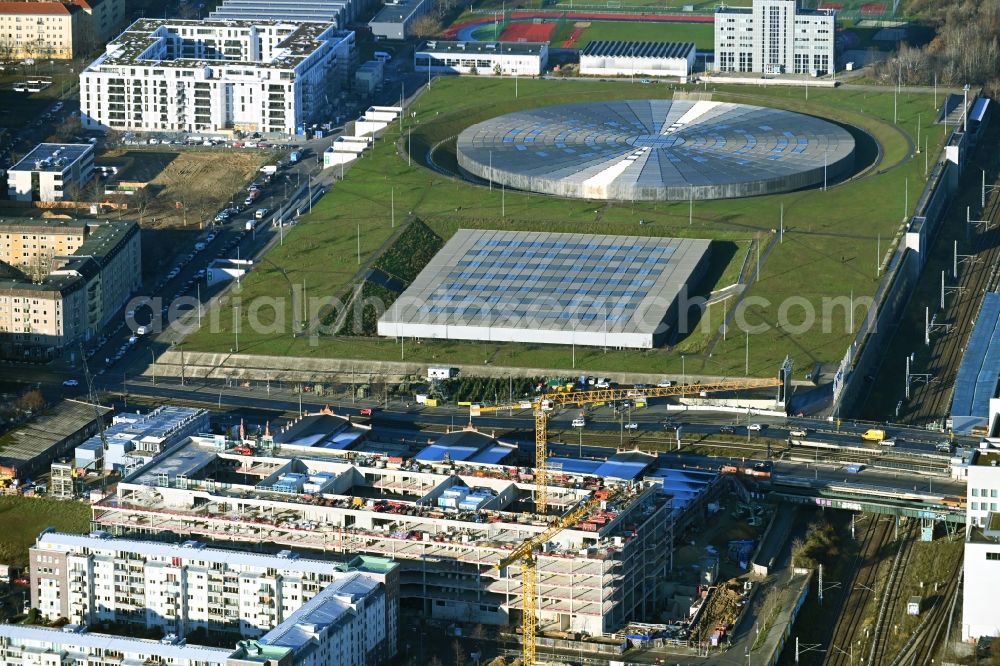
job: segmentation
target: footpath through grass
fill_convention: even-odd
[[[61,532],[86,533],[90,530],[91,511],[90,506],[82,502],[17,496],[0,497],[0,548],[0,563],[11,565],[22,568],[28,564],[28,549],[34,543],[41,531],[51,526]]]
[[[372,260],[403,220],[418,218],[446,241],[460,228],[500,229],[702,238],[714,239],[713,252],[727,257],[725,264],[713,266],[713,289],[733,283],[752,240],[767,246],[778,226],[783,206],[785,237],[762,262],[760,279],[750,286],[751,305],[745,312],[746,326],[756,326],[750,337],[749,375],[771,375],[787,353],[802,372],[840,359],[853,335],[847,306],[823,307],[824,300],[866,296],[875,293],[878,259],[889,251],[907,213],[913,209],[924,182],[924,159],[910,159],[918,118],[933,157],[945,134],[933,124],[933,94],[906,93],[898,98],[898,125],[894,125],[892,91],[771,88],[718,86],[713,99],[786,108],[856,126],[875,137],[882,148],[882,161],[871,175],[821,191],[816,189],[764,197],[694,203],[691,221],[688,202],[640,203],[569,200],[472,185],[418,165],[432,151],[441,165],[454,160],[448,149],[461,129],[486,118],[530,107],[603,99],[666,98],[682,87],[594,81],[520,80],[511,79],[456,77],[437,79],[415,106],[416,117],[391,125],[369,154],[361,158],[285,239],[241,284],[240,297],[239,351],[247,354],[461,363],[572,369],[574,356],[571,347],[533,344],[437,341],[407,342],[404,356],[395,340],[363,337],[292,337],[290,296],[294,285],[305,285],[307,295],[344,296],[362,265]],[[734,327],[709,355],[708,345],[732,302],[710,306],[696,329],[672,349],[638,350],[575,349],[575,367],[591,370],[679,373],[684,352],[688,374],[743,375],[746,335]],[[204,327],[186,340],[183,349],[229,353],[234,347],[234,308],[231,300],[206,318]],[[853,321],[859,326],[865,312],[858,308]],[[409,166],[405,150],[409,143],[414,160]]]

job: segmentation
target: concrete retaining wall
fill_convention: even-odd
[[[414,377],[425,378],[428,364],[391,361],[362,361],[346,359],[321,359],[198,352],[168,351],[160,355],[156,363],[145,370],[145,375],[197,378],[304,382],[357,381],[362,383],[376,377],[391,383]],[[566,377],[583,375],[609,377],[615,381],[628,384],[642,383],[655,384],[664,378],[664,374],[630,373],[610,373],[585,369],[570,370],[554,368],[522,368],[481,365],[452,365],[463,376],[492,377]],[[685,381],[706,383],[729,378],[714,376],[697,376],[689,374],[684,377]],[[812,386],[806,382],[798,382],[803,385]],[[671,376],[676,381],[681,377]]]

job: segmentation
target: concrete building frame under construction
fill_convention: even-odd
[[[674,501],[659,482],[636,480],[656,458],[644,455],[593,475],[550,472],[547,516],[535,512],[533,469],[499,464],[405,459],[364,452],[305,445],[287,446],[268,433],[256,440],[230,441],[222,437],[192,437],[172,447],[154,461],[122,479],[115,494],[93,505],[93,527],[115,534],[198,539],[209,542],[321,551],[338,558],[366,555],[388,558],[400,564],[400,598],[421,605],[429,617],[487,624],[506,624],[519,619],[522,602],[520,565],[498,570],[499,562],[523,541],[541,532],[558,517],[591,500],[601,501],[579,524],[556,534],[537,557],[538,627],[600,635],[618,630],[629,621],[648,618],[659,605],[660,584],[672,567]]]

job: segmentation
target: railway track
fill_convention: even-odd
[[[865,615],[864,611],[874,594],[878,576],[881,550],[892,538],[892,520],[877,518],[865,533],[853,569],[855,573],[849,583],[845,581],[844,586],[850,585],[845,600],[842,604],[832,639],[824,660],[824,666],[851,666],[853,654],[851,647],[862,633],[862,622]]]
[[[890,666],[931,666],[935,661],[935,650],[947,634],[948,626],[953,619],[960,581],[962,577],[963,567],[959,566],[949,580],[943,593],[926,613],[925,617],[911,638],[894,658]]]
[[[943,336],[933,336],[926,364],[917,371],[931,373],[931,382],[918,384],[911,392],[910,408],[900,415],[902,421],[921,425],[939,421],[949,413],[954,386],[966,342],[973,327],[985,291],[997,290],[1000,261],[1000,196],[994,190],[987,199],[986,208],[977,217],[991,222],[988,230],[973,235],[971,248],[966,253],[974,257],[972,264],[966,263],[959,266],[959,286],[962,291],[947,293],[944,313],[939,315],[937,323],[951,324],[951,329]],[[927,279],[939,279],[939,275],[928,275]],[[918,303],[916,308],[921,309],[928,303]],[[964,211],[953,211],[952,214],[964,214]],[[959,202],[956,208],[962,208]]]
[[[903,591],[902,581],[912,556],[913,546],[917,530],[912,520],[905,530],[890,577],[882,594],[884,608],[880,608],[872,638],[872,645],[868,665],[873,666],[888,665],[887,652],[889,639],[887,627],[891,626],[906,610],[906,601],[903,597]]]

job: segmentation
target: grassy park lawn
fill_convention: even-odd
[[[673,86],[619,82],[532,80],[456,77],[437,79],[415,106],[416,117],[390,127],[371,152],[354,164],[324,198],[242,284],[238,294],[240,353],[388,360],[465,363],[570,369],[574,356],[570,347],[507,343],[408,341],[404,350],[392,339],[321,336],[313,339],[291,336],[290,292],[293,284],[305,284],[308,295],[345,297],[363,264],[376,259],[400,224],[417,217],[446,241],[459,228],[542,230],[708,238],[715,239],[711,290],[732,284],[754,239],[765,247],[773,239],[783,207],[785,236],[762,261],[760,279],[749,287],[756,304],[746,308],[746,323],[768,328],[749,337],[750,375],[771,375],[784,355],[790,354],[801,372],[809,371],[815,363],[837,362],[852,338],[846,308],[838,307],[822,322],[822,299],[874,294],[879,256],[888,252],[907,211],[912,211],[924,183],[924,160],[911,155],[918,119],[933,156],[944,135],[942,128],[932,125],[934,96],[907,92],[897,100],[898,125],[894,125],[892,91],[731,87],[717,87],[714,99],[787,108],[857,126],[875,137],[883,149],[881,163],[862,178],[828,188],[746,199],[698,202],[640,203],[567,200],[472,185],[419,165],[433,151],[435,162],[446,165],[454,138],[465,126],[493,116],[530,107],[590,100],[672,96]],[[680,340],[675,349],[637,350],[575,349],[575,367],[611,371],[679,372],[683,352],[688,373],[743,375],[746,337],[732,330],[708,353],[729,303],[710,306],[695,332]],[[227,352],[235,348],[233,299],[229,299],[181,346],[188,350]],[[803,332],[777,327],[780,303],[796,296],[815,310],[817,322]],[[246,319],[258,297],[285,298],[283,305],[258,307],[256,331]],[[803,322],[801,305],[786,309],[792,325]],[[414,158],[408,165],[407,144]]]

